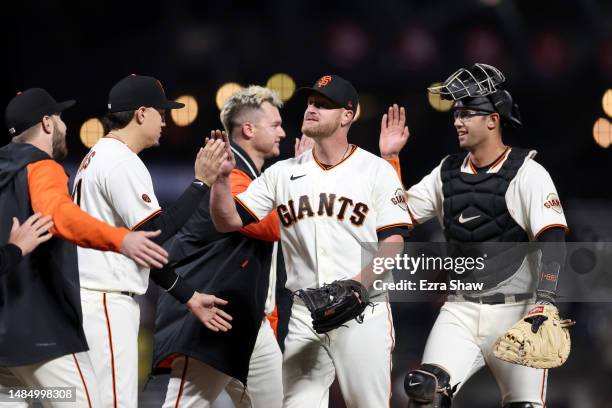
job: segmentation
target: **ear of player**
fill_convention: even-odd
[[[569,319],[560,320],[558,309],[553,305],[535,305],[526,316],[515,324],[503,335],[497,340],[494,346],[494,355],[500,359],[512,363],[542,369],[554,368],[563,365],[569,356],[571,349],[571,341],[568,328],[576,323]],[[535,334],[532,330],[535,318],[542,323]]]

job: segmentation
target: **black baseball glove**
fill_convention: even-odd
[[[310,288],[296,291],[295,295],[300,297],[311,313],[313,321],[313,328],[317,333],[322,334],[341,326],[351,319],[356,319],[359,323],[363,323],[363,313],[366,307],[370,304],[368,292],[362,284],[354,280],[337,280],[329,284],[325,284],[321,288],[315,289]]]

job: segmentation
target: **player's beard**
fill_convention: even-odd
[[[311,138],[316,139],[320,139],[325,138],[330,136],[337,131],[340,126],[340,122],[328,122],[327,124],[323,124],[317,121],[315,125],[308,125],[308,126],[303,123],[301,130],[303,134]]]
[[[52,156],[54,160],[58,161],[62,160],[67,156],[68,152],[66,141],[66,132],[62,133],[56,125],[53,130],[52,139]]]

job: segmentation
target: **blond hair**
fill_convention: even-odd
[[[250,115],[260,110],[263,103],[267,102],[280,109],[282,106],[282,101],[276,92],[266,87],[252,85],[235,93],[226,100],[220,112],[220,119],[227,133],[231,136],[233,129],[241,125],[248,120]]]

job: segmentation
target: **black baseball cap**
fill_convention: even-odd
[[[299,89],[300,91],[304,90],[321,94],[329,99],[340,107],[356,112],[358,104],[358,95],[356,90],[350,82],[337,75],[324,75],[316,81],[312,87],[303,87]]]
[[[74,99],[62,102],[58,102],[45,90],[41,88],[30,88],[26,90],[18,93],[8,104],[5,111],[5,120],[9,135],[14,136],[18,135],[40,122],[44,116],[57,114],[72,106],[76,103]]]
[[[108,105],[109,112],[118,112],[135,110],[141,107],[149,107],[161,109],[177,109],[182,108],[186,105],[173,101],[167,100],[163,87],[159,81],[152,77],[132,74],[124,78],[115,84],[109,92]]]

